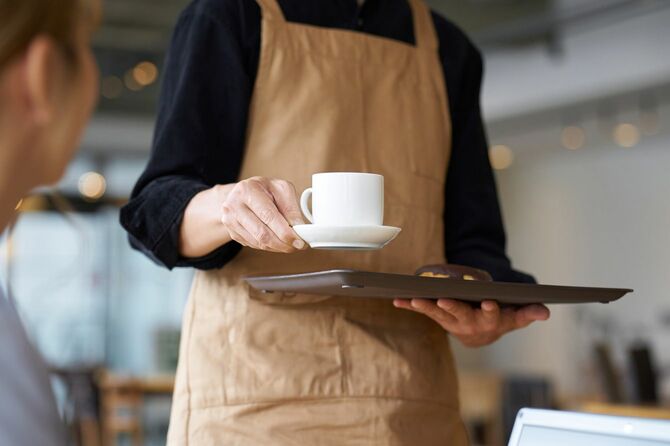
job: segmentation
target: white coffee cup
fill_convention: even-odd
[[[309,221],[315,225],[338,226],[383,226],[384,204],[384,177],[379,174],[347,172],[334,172],[332,173],[317,173],[312,176],[312,187],[305,190],[301,197],[301,205],[302,211]],[[311,195],[312,200],[312,211],[310,211],[308,204]]]

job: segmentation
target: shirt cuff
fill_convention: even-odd
[[[142,252],[159,265],[172,269],[177,266],[186,266],[206,269],[217,268],[222,266],[239,252],[240,247],[232,242],[201,258],[193,259],[182,258],[179,253],[179,235],[185,209],[194,196],[209,187],[199,181],[175,177],[164,178],[149,186],[122,208],[120,218],[122,224],[129,234],[129,240],[132,247]]]

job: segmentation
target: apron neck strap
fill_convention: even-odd
[[[264,19],[268,19],[282,22],[286,22],[285,21],[284,15],[277,1],[278,0],[256,0],[262,11],[262,15]]]
[[[408,0],[412,11],[416,44],[418,48],[433,50],[438,50],[438,41],[430,10],[422,0]],[[263,18],[282,22],[286,21],[280,6],[276,0],[256,0],[262,11]]]
[[[437,50],[439,46],[434,24],[432,18],[430,10],[426,5],[423,0],[409,0],[412,11],[416,44],[418,48],[433,50]]]

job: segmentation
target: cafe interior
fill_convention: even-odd
[[[459,374],[461,411],[473,445],[506,445],[519,408],[534,407],[670,420],[670,93],[670,1],[659,0],[429,0],[429,5],[462,27],[481,50],[485,61],[482,107],[490,145],[489,156],[496,177],[508,241],[507,248],[515,268],[530,273],[542,284],[629,288],[635,291],[610,304],[551,305],[552,319],[508,335],[490,346],[473,350],[452,342]],[[148,160],[164,60],[172,29],[187,0],[104,0],[104,20],[93,41],[101,73],[100,102],[77,155],[59,185],[37,190],[16,205],[21,217],[0,238],[0,280],[12,294],[29,335],[48,364],[59,408],[76,445],[165,445],[180,336],[181,319],[194,271],[187,268],[165,270],[131,247],[119,222],[119,211]]]

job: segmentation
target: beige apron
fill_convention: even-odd
[[[450,150],[451,132],[445,83],[438,55],[438,43],[429,10],[421,0],[412,0],[416,46],[361,33],[286,22],[276,0],[258,0],[263,12],[261,54],[250,115],[246,150],[240,178],[259,176],[285,179],[294,183],[299,192],[310,185],[312,173],[328,171],[376,172],[385,176],[385,224],[403,227],[401,235],[383,250],[370,252],[306,251],[289,255],[263,252],[246,248],[221,270],[197,273],[185,312],[180,357],[169,435],[170,445],[466,445],[468,440],[458,412],[457,381],[448,339],[443,329],[424,316],[394,308],[391,301],[301,295],[263,294],[250,289],[240,278],[246,274],[303,272],[335,268],[347,268],[412,274],[420,265],[445,262],[443,235],[444,184]]]

